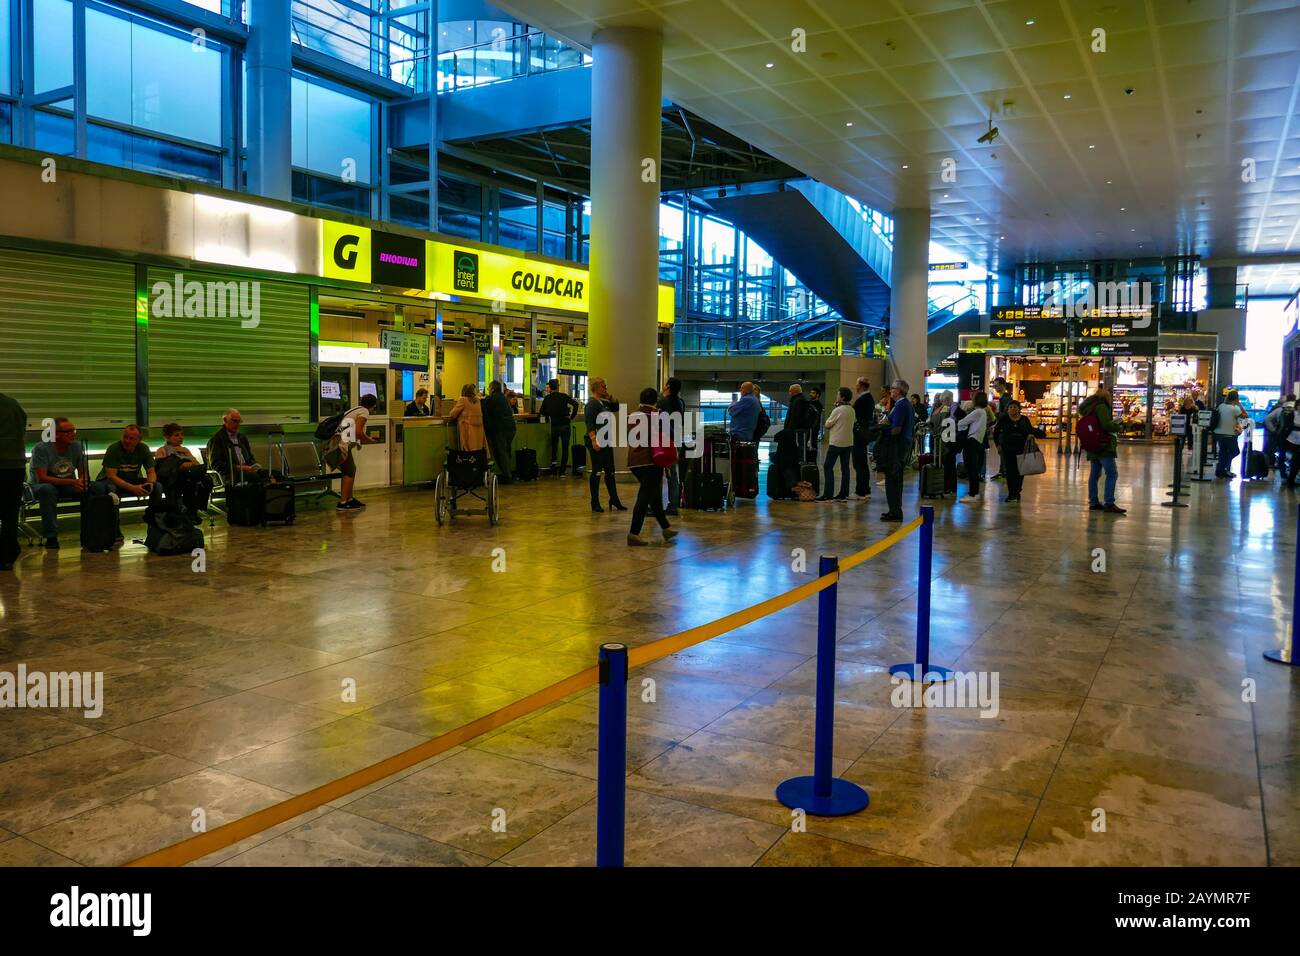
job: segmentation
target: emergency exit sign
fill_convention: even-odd
[[[1065,356],[1067,353],[1067,346],[1065,341],[1053,342],[1044,342],[1040,341],[1035,343],[1036,354],[1040,356]]]

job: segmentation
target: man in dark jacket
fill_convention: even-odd
[[[571,440],[571,423],[576,416],[579,408],[578,402],[560,390],[558,379],[551,379],[546,386],[546,393],[540,408],[540,415],[550,423],[550,462],[552,474],[563,475],[567,470]],[[561,456],[557,459],[557,443]]]
[[[26,460],[25,435],[27,424],[27,414],[17,400],[7,395],[0,394],[0,571],[11,571],[21,549],[17,537],[18,522],[21,506]]]
[[[614,418],[618,410],[618,403],[609,393],[604,378],[594,377],[589,380],[589,397],[585,408],[586,446],[591,463],[589,478],[592,512],[599,513],[604,511],[599,502],[600,479],[603,473],[611,508],[618,511],[627,510],[619,498],[615,479],[614,456],[610,431],[614,430]]]
[[[1123,515],[1126,511],[1115,504],[1115,490],[1118,474],[1116,459],[1118,444],[1117,436],[1122,429],[1122,424],[1113,418],[1111,393],[1101,386],[1079,405],[1077,415],[1080,422],[1094,412],[1107,439],[1105,447],[1097,451],[1086,451],[1086,456],[1090,464],[1088,486],[1090,510]],[[1099,479],[1105,474],[1104,494],[1099,498],[1098,489]]]
[[[246,478],[255,478],[264,475],[257,463],[247,438],[240,430],[243,415],[236,409],[230,408],[223,417],[223,428],[217,431],[208,442],[205,458],[209,466],[220,474],[225,485],[230,485]]]
[[[483,426],[488,445],[498,470],[500,483],[508,484],[513,481],[511,465],[512,455],[511,446],[516,433],[516,423],[508,400],[505,396],[502,383],[497,379],[489,383],[489,393],[483,405]]]
[[[810,440],[810,422],[813,412],[809,405],[808,399],[803,395],[802,384],[794,383],[789,388],[789,401],[783,423],[783,430],[790,430],[795,437],[799,461],[816,461],[816,450]]]
[[[1046,439],[1046,432],[1034,425],[1026,416],[1022,415],[1020,402],[1013,400],[1008,403],[1007,413],[999,417],[994,428],[993,439],[999,450],[1007,483],[1007,495],[1003,500],[1007,502],[1020,501],[1024,477],[1019,471],[1017,458],[1025,452],[1029,436]]]
[[[875,415],[875,400],[870,390],[870,384],[864,376],[856,381],[856,394],[852,406],[854,414],[853,445],[853,465],[855,476],[855,498],[859,500],[869,498],[871,494],[871,479],[868,448],[872,439],[872,433],[876,426]]]

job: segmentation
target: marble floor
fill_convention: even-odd
[[[894,707],[887,665],[913,657],[917,537],[846,575],[839,589],[835,772],[868,788],[871,807],[853,818],[796,820],[772,796],[781,779],[812,772],[815,599],[641,669],[629,681],[627,856],[630,865],[1300,865],[1300,684],[1295,670],[1261,659],[1290,629],[1298,499],[1273,485],[1207,484],[1193,488],[1190,509],[1162,509],[1172,451],[1125,446],[1120,460],[1122,517],[1089,512],[1082,502],[1086,468],[1050,454],[1048,475],[1027,481],[1023,503],[1005,504],[995,483],[977,504],[938,502],[933,577],[933,660],[999,676],[998,710]],[[494,530],[479,516],[437,528],[429,492],[372,493],[359,515],[304,507],[292,528],[209,530],[205,572],[129,543],[118,554],[82,555],[70,528],[60,552],[25,551],[15,575],[0,575],[0,670],[103,672],[104,712],[0,708],[0,865],[115,865],[239,817],[411,747],[592,664],[601,641],[640,644],[778,594],[812,576],[791,566],[793,552],[848,554],[884,535],[880,485],[873,503],[741,503],[733,514],[684,514],[673,544],[626,548],[627,515],[588,513],[585,480],[549,479],[503,489],[503,522]],[[596,690],[585,691],[378,784],[198,861],[197,865],[587,865],[594,859]],[[917,506],[914,479],[904,509]]]

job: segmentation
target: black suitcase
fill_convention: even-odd
[[[702,472],[698,470],[688,470],[685,480],[682,485],[682,500],[680,506],[687,509],[698,509],[700,496],[700,481]]]
[[[699,510],[722,510],[725,505],[725,483],[721,474],[710,472],[699,475],[698,502],[695,507]]]
[[[266,504],[266,495],[264,486],[257,482],[246,481],[226,486],[226,515],[228,524],[234,526],[259,526],[263,524]]]
[[[516,452],[516,464],[514,478],[520,481],[531,481],[538,480],[540,475],[536,450],[528,448],[518,448]]]
[[[815,490],[820,490],[819,473],[818,467],[815,463],[805,462],[800,466],[799,475],[799,481],[808,482]]]
[[[945,486],[943,469],[931,463],[922,465],[920,476],[920,497],[925,498],[945,498],[947,493]]]
[[[295,487],[293,483],[284,479],[278,479],[275,484],[264,485],[262,525],[272,522],[288,525],[292,524],[296,516],[296,504]]]
[[[80,535],[82,548],[90,552],[105,552],[111,550],[115,544],[118,532],[118,507],[116,501],[108,495],[96,495],[83,498],[80,508]]]
[[[1267,479],[1269,475],[1269,464],[1268,457],[1263,451],[1247,450],[1245,469],[1243,473],[1245,479],[1252,480]]]
[[[573,444],[571,448],[572,473],[576,476],[582,475],[585,469],[586,463],[586,447],[582,444]]]

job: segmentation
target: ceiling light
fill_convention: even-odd
[[[1032,26],[1036,23],[1035,19],[1031,18],[1025,21],[1025,25]]]
[[[1109,185],[1113,183],[1113,181],[1108,179],[1107,181],[1106,179],[1106,184]]]
[[[846,122],[846,127],[851,127],[854,125],[852,121]]]
[[[1068,100],[1072,99],[1072,95],[1067,93],[1068,94],[1064,94],[1063,99]]]
[[[949,194],[945,193],[944,195],[943,193],[943,198],[947,199],[948,197],[949,199]]]
[[[775,63],[769,62],[765,64],[766,69],[770,69],[774,68]]]
[[[910,165],[906,164],[902,164],[902,168],[904,169],[908,169]]]
[[[1120,207],[1120,211],[1126,211],[1126,207]]]
[[[1088,148],[1091,149],[1095,149],[1095,144],[1089,144]]]

